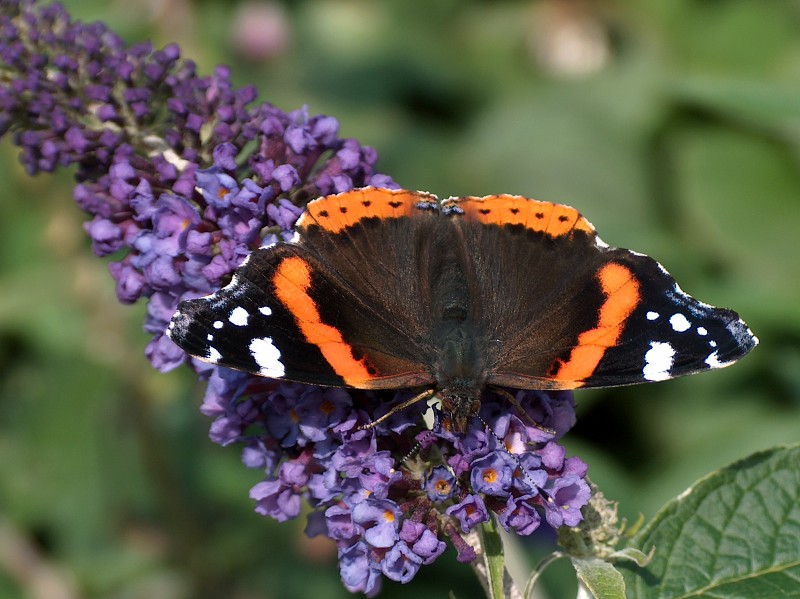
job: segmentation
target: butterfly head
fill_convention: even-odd
[[[442,405],[442,411],[446,416],[446,422],[453,433],[462,434],[466,432],[469,424],[470,419],[478,414],[481,405],[480,398],[480,390],[476,387],[464,386],[466,387],[453,387],[442,389],[439,393]]]

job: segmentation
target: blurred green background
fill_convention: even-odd
[[[657,508],[705,473],[756,450],[800,438],[800,3],[774,0],[541,0],[537,1],[317,0],[226,2],[215,0],[66,1],[75,18],[105,21],[131,43],[151,39],[159,46],[175,40],[206,74],[218,63],[232,64],[237,85],[256,83],[265,99],[288,111],[307,103],[311,112],[337,116],[343,134],[379,149],[379,168],[404,186],[445,195],[512,193],[574,205],[594,223],[607,243],[649,253],[664,264],[688,292],[709,303],[736,308],[761,340],[760,348],[734,368],[656,385],[577,393],[579,425],[565,440],[570,452],[589,463],[591,477],[629,519],[653,516]],[[259,475],[241,466],[237,449],[216,447],[207,438],[208,421],[196,411],[203,392],[188,371],[157,374],[143,358],[142,306],[119,306],[105,264],[92,255],[71,196],[71,173],[28,178],[7,141],[0,145],[0,464],[0,598],[190,598],[277,599],[312,596],[324,599],[350,596],[340,585],[333,548],[304,538],[301,521],[279,525],[253,513],[248,491]],[[474,577],[450,552],[422,571],[410,588],[387,582],[383,596],[480,597]],[[542,597],[575,596],[565,567],[550,578]],[[550,542],[546,534],[529,543],[528,568]]]

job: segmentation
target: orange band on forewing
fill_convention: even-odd
[[[530,199],[519,196],[504,195],[481,197],[465,197],[457,201],[457,206],[463,210],[467,218],[486,224],[492,224],[500,226],[509,225],[521,225],[529,229],[547,234],[552,237],[559,237],[567,235],[571,232],[577,230],[594,235],[594,227],[576,210],[568,206]]]
[[[608,348],[616,344],[620,338],[625,322],[640,301],[640,286],[630,269],[618,263],[613,262],[601,267],[598,276],[605,299],[599,311],[597,327],[579,334],[576,346],[572,349],[569,359],[561,364],[553,378],[559,380],[580,382],[590,377],[598,366]]]
[[[323,322],[315,301],[308,293],[311,283],[311,271],[308,263],[300,257],[291,257],[283,260],[278,267],[273,278],[276,296],[293,316],[306,341],[318,347],[324,358],[338,375],[342,377],[347,384],[371,378],[364,359],[357,360],[353,357],[352,348],[342,337],[337,329]]]
[[[363,188],[321,198],[310,202],[298,223],[298,227],[302,230],[312,225],[316,225],[331,233],[338,233],[366,218],[377,218],[386,219],[410,216],[419,202],[435,200],[434,196],[420,192],[374,188]]]

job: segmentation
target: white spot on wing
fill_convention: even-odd
[[[215,329],[221,329],[223,326],[223,322],[219,320],[215,321],[214,321],[212,325]]]
[[[211,333],[207,334],[207,339],[208,341],[212,341],[213,339],[213,334],[209,334]]]
[[[228,318],[231,323],[237,326],[246,326],[248,321],[249,314],[245,308],[238,306],[232,310]]]
[[[600,249],[605,249],[609,248],[609,245],[605,242],[598,236],[596,236],[595,239],[595,246]]]
[[[670,317],[669,321],[674,331],[679,332],[684,332],[692,326],[684,314],[680,313],[676,313]]]
[[[651,321],[658,319],[660,315],[656,312],[652,311],[648,311],[646,315],[646,318]]]
[[[710,346],[713,347],[717,347],[717,345],[716,341],[712,340],[710,340],[709,343]]]
[[[249,345],[249,349],[253,358],[260,368],[260,374],[264,376],[275,378],[283,377],[285,373],[285,368],[280,360],[281,354],[277,347],[273,344],[271,337],[253,339]]]
[[[264,315],[269,317],[272,313],[272,309],[268,306],[264,306],[259,308],[259,312]]]
[[[671,344],[663,342],[657,342],[655,341],[650,343],[650,348],[645,354],[645,365],[642,372],[645,379],[651,381],[659,381],[669,379],[675,353],[675,351]]]
[[[213,347],[208,347],[208,354],[206,358],[209,362],[217,364],[221,358],[221,354]]]
[[[717,351],[715,351],[706,358],[705,362],[709,367],[714,369],[726,367],[733,362],[724,362],[719,360]]]
[[[702,336],[706,336],[708,332],[706,328],[701,326],[699,326],[698,328],[697,326],[697,331],[698,335]]]

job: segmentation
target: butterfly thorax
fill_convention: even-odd
[[[451,327],[444,332],[436,370],[437,390],[442,402],[442,409],[449,418],[454,432],[459,433],[466,431],[469,419],[479,412],[481,392],[486,382],[485,367],[481,356],[477,350],[476,336],[467,322],[456,323],[450,322]]]

